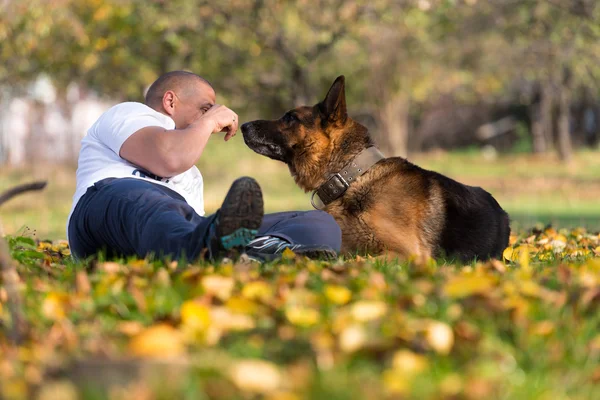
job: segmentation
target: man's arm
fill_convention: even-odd
[[[146,127],[139,130],[126,139],[119,151],[120,156],[133,164],[141,167],[155,175],[163,177],[169,177],[177,175],[186,171],[198,161],[212,133],[226,132],[225,140],[228,140],[235,135],[238,127],[238,118],[236,114],[225,106],[215,105],[203,115],[185,129],[168,130],[155,126]]]

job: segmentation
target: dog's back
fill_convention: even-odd
[[[440,239],[440,246],[447,254],[456,256],[463,260],[495,258],[500,258],[503,251],[508,245],[510,231],[508,214],[504,211],[490,193],[479,187],[468,186],[435,172],[427,171],[431,178],[441,186],[445,204],[445,220]]]

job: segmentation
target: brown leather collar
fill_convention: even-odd
[[[352,183],[360,176],[380,160],[385,158],[381,152],[375,147],[369,147],[362,151],[339,172],[332,175],[328,180],[312,193],[311,202],[314,208],[320,210],[335,200],[341,197]],[[323,205],[316,205],[314,199],[316,194]]]

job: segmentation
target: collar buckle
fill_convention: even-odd
[[[344,179],[340,173],[335,173],[325,182],[324,187],[328,193],[333,199],[337,198],[343,194],[347,189],[351,185]]]

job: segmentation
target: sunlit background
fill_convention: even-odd
[[[27,194],[2,206],[0,216],[5,234],[35,234],[37,238],[62,239],[73,193],[79,143],[89,127],[104,110],[121,101],[142,101],[146,87],[164,72],[180,69],[196,72],[210,81],[217,90],[218,102],[228,105],[245,121],[257,118],[276,118],[294,106],[319,102],[337,75],[345,74],[350,115],[367,126],[386,156],[404,156],[423,167],[433,169],[465,183],[481,186],[490,191],[510,214],[515,228],[551,223],[562,227],[577,226],[600,227],[600,159],[598,149],[600,138],[600,9],[595,0],[479,0],[329,1],[223,0],[218,2],[195,0],[2,0],[0,10],[0,189],[42,178],[50,182],[43,194]],[[198,164],[205,178],[207,212],[216,210],[233,179],[244,174],[257,178],[265,193],[267,211],[310,208],[309,196],[296,187],[284,165],[257,155],[244,146],[241,135],[226,143],[215,134]]]

